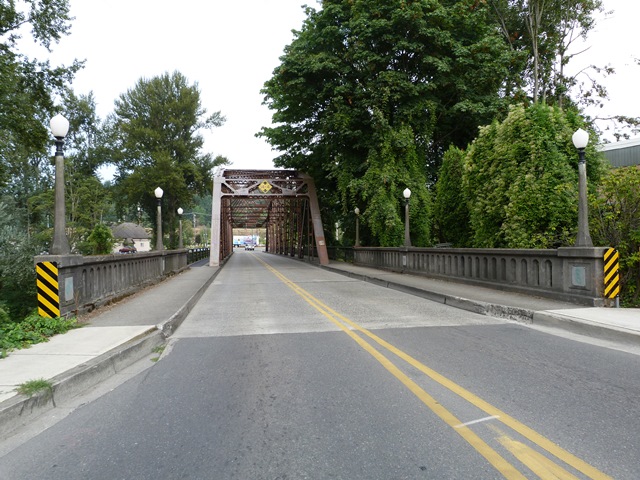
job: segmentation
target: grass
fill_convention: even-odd
[[[161,345],[154,348],[153,348],[152,352],[155,353],[159,354],[161,355],[165,349],[166,345]],[[160,358],[160,356],[156,357],[151,358],[152,363],[153,362],[157,362]]]
[[[15,390],[20,394],[31,397],[37,394],[42,391],[47,391],[52,394],[53,387],[52,383],[47,380],[43,379],[38,379],[34,380],[31,380],[21,384]]]

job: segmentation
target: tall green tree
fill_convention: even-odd
[[[395,0],[323,1],[321,10],[306,7],[307,18],[293,42],[287,47],[279,65],[264,86],[265,103],[272,110],[275,127],[263,128],[260,134],[282,153],[275,161],[278,166],[303,170],[316,178],[323,205],[330,205],[329,218],[352,210],[354,205],[366,206],[369,225],[380,244],[396,243],[398,223],[401,213],[401,192],[408,184],[421,200],[428,203],[427,186],[434,177],[444,150],[451,144],[463,147],[474,138],[478,125],[488,123],[507,103],[500,95],[511,53],[496,31],[490,11],[484,3],[475,1]],[[418,236],[427,243],[428,224],[426,220]]]
[[[548,248],[574,244],[577,223],[577,179],[578,157],[571,140],[573,132],[579,127],[584,127],[580,118],[574,113],[540,103],[527,107],[514,105],[504,122],[495,122],[481,130],[480,134],[469,148],[465,162],[463,180],[470,213],[470,223],[473,234],[472,246],[482,248]],[[595,149],[595,141],[588,146],[587,170],[590,190],[595,191],[603,171],[602,157]]]
[[[508,91],[515,93],[521,90],[527,93],[534,103],[540,101],[561,106],[575,104],[587,105],[606,99],[606,89],[591,77],[586,83],[580,80],[577,75],[569,76],[566,68],[573,57],[582,53],[581,51],[574,52],[572,48],[577,40],[586,38],[595,25],[595,15],[604,10],[602,0],[488,0],[500,29],[506,42],[517,55],[518,60],[507,81],[509,85]],[[590,69],[613,74],[611,69],[591,65]],[[572,87],[580,85],[578,89],[572,92]]]
[[[25,33],[37,44],[50,51],[53,45],[70,32],[71,20],[68,0],[25,0],[17,2],[13,0],[0,0],[0,91],[0,168],[6,161],[5,151],[19,147],[30,152],[38,152],[42,154],[50,136],[47,128],[48,120],[54,113],[54,96],[63,92],[65,86],[69,84],[75,74],[82,66],[82,62],[75,61],[69,66],[52,66],[49,61],[30,58],[19,50],[20,40]],[[5,177],[0,170],[0,178]]]
[[[225,119],[219,111],[209,115],[201,102],[200,90],[197,83],[190,84],[185,76],[177,71],[148,79],[141,79],[130,89],[116,100],[114,113],[107,119],[109,133],[107,141],[112,153],[112,161],[117,166],[115,196],[119,209],[140,205],[155,223],[156,200],[153,192],[158,185],[164,190],[163,207],[165,227],[177,225],[176,208],[193,204],[194,195],[210,191],[212,182],[212,169],[220,160],[214,160],[211,154],[202,152],[204,140],[200,131],[222,125]],[[171,233],[171,245],[177,244],[173,228],[164,228]]]

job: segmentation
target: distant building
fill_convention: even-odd
[[[599,150],[603,152],[610,164],[615,167],[622,167],[636,165],[640,165],[640,138],[633,138],[635,139],[626,140],[618,142],[600,145]]]
[[[151,250],[151,235],[141,226],[134,223],[126,222],[113,227],[112,228],[112,232],[114,237],[118,242],[114,248],[112,253],[118,253],[120,249],[126,245],[129,246],[134,246],[138,252],[146,252]]]

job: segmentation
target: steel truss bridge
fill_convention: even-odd
[[[213,188],[210,265],[217,266],[233,252],[233,228],[266,228],[266,252],[293,256],[301,258],[317,254],[321,265],[329,262],[315,186],[312,177],[294,170],[222,170],[214,179]]]

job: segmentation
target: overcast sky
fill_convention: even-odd
[[[262,140],[254,136],[262,126],[270,125],[271,113],[262,103],[260,90],[278,64],[284,48],[293,38],[292,29],[300,29],[304,16],[302,4],[317,5],[316,0],[181,0],[70,0],[73,21],[71,34],[54,47],[53,62],[70,62],[73,58],[86,59],[86,67],[77,74],[73,87],[77,95],[93,91],[98,104],[96,113],[103,118],[113,110],[113,101],[133,86],[142,77],[149,78],[178,70],[192,82],[197,82],[201,91],[203,105],[210,113],[219,110],[227,119],[225,125],[206,135],[205,151],[228,157],[234,168],[272,169],[272,160],[277,154]],[[633,60],[638,54],[637,24],[640,2],[628,0],[604,0],[605,9],[616,11],[609,19],[601,21],[586,43],[591,49],[573,64],[578,69],[580,63],[612,64],[619,72],[605,81],[612,99],[603,113],[640,116],[640,95],[637,91],[640,66],[635,66]]]

